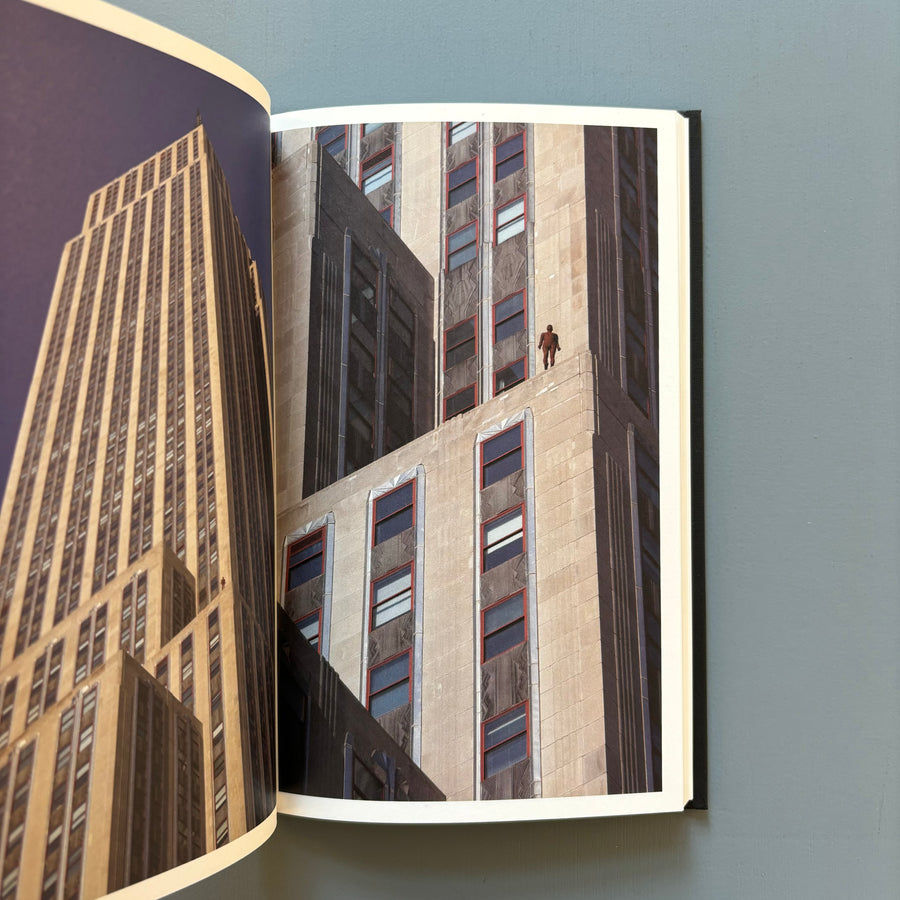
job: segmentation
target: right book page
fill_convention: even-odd
[[[274,373],[276,556],[279,561],[279,811],[360,821],[466,821],[602,815],[679,810],[692,798],[691,703],[690,311],[687,122],[674,111],[456,105],[307,111],[273,118]]]

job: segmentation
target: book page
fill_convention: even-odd
[[[690,727],[690,461],[686,252],[683,118],[674,112],[468,105],[308,110],[274,116],[273,176],[276,492],[279,599],[279,811],[361,821],[434,822],[607,815],[682,809],[691,792],[685,745]]]
[[[25,896],[92,898],[124,888],[124,895],[160,896],[220,868],[258,845],[274,828],[275,784],[271,461],[267,359],[271,281],[268,96],[250,76],[203,48],[103,3],[47,4],[77,10],[85,22],[36,5],[4,0],[2,131],[3,172],[2,257],[2,481],[6,488],[0,518],[0,862],[6,890]]]

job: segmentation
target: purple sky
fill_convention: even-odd
[[[224,81],[146,47],[17,0],[0,0],[0,70],[5,74],[0,99],[0,403],[0,486],[5,485],[63,246],[80,231],[89,194],[193,129],[198,107],[231,189],[233,204],[253,256],[258,261],[265,294],[270,303],[269,116],[254,100]]]

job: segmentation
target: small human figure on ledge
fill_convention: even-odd
[[[554,365],[556,352],[561,350],[559,343],[558,335],[553,330],[553,326],[548,323],[546,331],[541,334],[538,349],[543,349],[543,362],[545,371],[548,367],[548,356],[550,368]]]

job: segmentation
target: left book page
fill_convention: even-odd
[[[104,4],[1,1],[4,87],[0,110],[3,193],[0,242],[2,281],[0,469],[5,490],[0,516],[0,893],[4,897],[93,898],[124,888],[123,896],[160,896],[221,868],[260,844],[274,829],[275,787],[271,450],[267,328],[271,278],[268,96],[251,76],[201,46]]]

